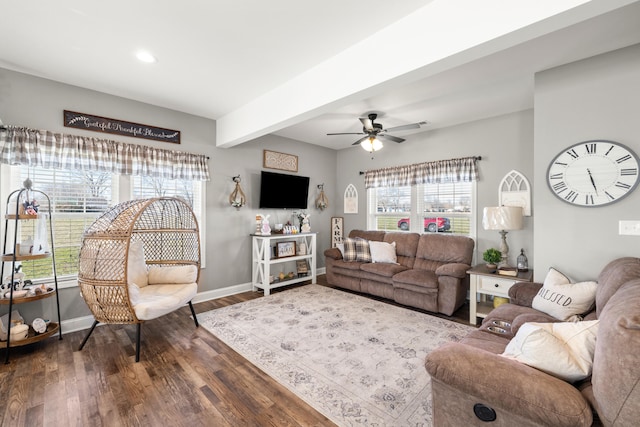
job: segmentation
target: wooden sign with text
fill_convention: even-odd
[[[180,131],[161,128],[137,123],[129,122],[82,113],[64,110],[64,126],[69,127],[93,131],[153,140],[180,144]]]

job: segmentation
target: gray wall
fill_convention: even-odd
[[[500,237],[497,231],[484,231],[481,223],[482,209],[487,206],[498,206],[498,186],[505,175],[514,169],[525,175],[533,186],[533,112],[529,110],[450,127],[409,135],[403,144],[386,143],[383,149],[372,156],[359,147],[343,150],[338,153],[338,196],[342,196],[347,185],[351,183],[356,186],[359,196],[359,205],[358,214],[345,214],[345,231],[357,228],[366,228],[366,191],[364,187],[364,177],[358,173],[370,169],[471,156],[483,156],[478,165],[480,177],[477,183],[477,210],[479,214],[476,223],[477,236],[476,245],[476,262],[482,262],[481,257],[483,251],[491,247],[499,248]],[[510,249],[510,261],[513,265],[520,248],[524,248],[530,263],[533,267],[533,232],[532,217],[524,217],[524,229],[510,232],[507,238]]]
[[[258,211],[259,175],[262,168],[263,148],[296,155],[299,159],[299,175],[311,177],[310,200],[310,219],[312,230],[318,232],[318,254],[329,246],[329,224],[335,205],[321,213],[311,206],[317,194],[315,185],[325,183],[325,192],[331,197],[335,194],[336,158],[335,151],[276,136],[267,136],[231,149],[215,148],[215,122],[211,120],[23,74],[0,68],[0,117],[5,124],[27,126],[33,128],[98,137],[174,150],[181,150],[210,156],[211,181],[206,183],[206,235],[204,241],[206,248],[206,267],[202,273],[199,291],[204,292],[251,283],[251,248],[249,234],[255,230],[255,216]],[[64,128],[62,118],[65,109],[173,129],[182,131],[182,143],[179,145]],[[61,290],[61,318],[65,320],[90,314],[76,287]],[[228,204],[228,197],[234,187],[231,177],[241,174],[243,188],[249,199],[249,204],[238,211]],[[50,304],[36,302],[19,308],[21,313],[38,312],[55,319]],[[271,218],[284,217],[284,212],[270,211]],[[320,256],[318,260],[319,267],[323,267],[324,259]]]
[[[559,151],[577,142],[593,139],[605,139],[620,142],[640,154],[640,44],[539,73],[535,76],[535,146],[534,150],[535,182],[535,202],[534,231],[536,267],[536,277],[542,280],[549,267],[554,266],[575,280],[594,280],[606,262],[621,256],[640,256],[640,236],[618,236],[618,220],[640,220],[640,189],[618,202],[607,206],[592,208],[584,208],[572,206],[557,199],[548,188],[545,175],[548,164]]]

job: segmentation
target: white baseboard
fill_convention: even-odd
[[[251,283],[246,283],[242,284],[234,285],[223,288],[201,292],[196,295],[192,301],[194,303],[198,303],[234,295],[252,290],[252,287]],[[61,321],[61,327],[64,334],[89,329],[92,325],[94,321],[94,317],[91,315],[80,317]],[[318,275],[327,273],[325,268],[321,268],[316,270]]]

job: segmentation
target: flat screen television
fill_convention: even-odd
[[[260,196],[259,208],[284,209],[307,209],[307,204],[310,178],[302,176],[284,174],[262,171],[261,173]]]

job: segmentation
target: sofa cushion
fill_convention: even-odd
[[[393,277],[399,273],[407,270],[407,267],[398,264],[384,263],[364,263],[360,265],[360,269],[363,271],[376,274],[377,275],[389,278]]]
[[[416,233],[398,232],[387,232],[384,237],[383,241],[387,243],[396,243],[396,248],[397,262],[402,265],[409,268],[413,268],[415,260],[416,252],[420,235]]]
[[[591,310],[595,302],[596,286],[597,282],[584,282],[571,284],[566,276],[554,269],[550,268],[542,287],[533,299],[532,304],[533,308],[548,314],[560,320],[567,321],[572,321],[580,319],[579,315],[586,313]]]
[[[348,262],[356,261],[359,262],[371,262],[371,256],[369,248],[369,243],[367,240],[360,238],[345,238],[344,241],[344,248],[343,259]]]
[[[369,241],[369,247],[370,251],[373,264],[374,263],[397,263],[396,246],[396,242],[389,243],[385,242]]]
[[[348,237],[351,238],[360,238],[371,241],[383,241],[386,233],[385,231],[377,230],[360,230],[354,229],[356,230],[351,230]]]
[[[460,263],[470,265],[472,260],[474,247],[475,243],[473,239],[463,236],[457,236],[435,233],[428,233],[421,235],[416,254],[416,262],[421,264],[415,266],[415,268],[435,270],[436,268],[445,263]],[[433,266],[429,265],[429,261],[435,262]]]
[[[591,375],[599,320],[585,322],[535,323],[525,323],[507,346],[502,355],[528,365],[566,381],[573,382],[583,379]]]
[[[640,278],[640,258],[628,257],[623,257],[610,262],[603,269],[598,278],[598,287],[596,293],[596,313],[598,317],[612,295],[616,293],[619,287],[632,280]]]
[[[599,316],[600,322],[599,332],[595,351],[592,381],[593,386],[592,390],[597,403],[596,408],[605,425],[626,426],[637,425],[640,418],[640,365],[639,361],[640,349],[640,278],[628,282],[619,288],[615,294],[610,298]]]
[[[434,271],[414,269],[410,269],[396,274],[393,278],[394,286],[401,288],[414,289],[413,287],[426,288],[434,290],[438,290],[438,278]],[[411,285],[411,287],[407,287],[406,285]]]

